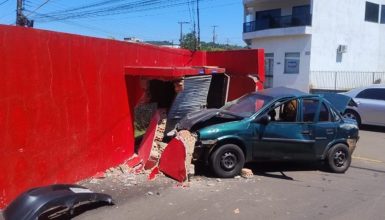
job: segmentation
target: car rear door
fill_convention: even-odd
[[[314,148],[316,157],[320,159],[328,145],[333,142],[336,137],[339,123],[340,119],[338,115],[335,111],[331,109],[329,105],[321,101],[319,110],[316,115],[316,119],[314,125],[314,132],[315,143]]]

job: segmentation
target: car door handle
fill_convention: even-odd
[[[305,130],[300,133],[304,134],[309,135],[311,134],[310,130]]]
[[[334,134],[334,129],[326,129],[326,133],[329,134]]]

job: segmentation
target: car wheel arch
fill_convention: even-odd
[[[349,149],[349,146],[347,142],[347,140],[343,140],[341,139],[339,140],[334,141],[330,143],[329,143],[327,147],[326,147],[321,159],[323,160],[327,159],[328,154],[332,147],[338,144],[342,144],[347,146]]]
[[[207,158],[210,158],[213,152],[215,152],[217,149],[226,144],[233,144],[238,146],[242,151],[245,157],[246,161],[247,161],[248,156],[246,146],[244,142],[241,139],[233,137],[227,137],[229,138],[224,138],[219,140],[215,145],[216,146],[212,147]]]

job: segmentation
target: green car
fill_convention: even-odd
[[[177,130],[185,129],[196,133],[198,138],[194,152],[194,160],[202,161],[209,165],[213,172],[219,177],[228,178],[238,175],[246,162],[271,160],[276,161],[300,160],[305,161],[326,161],[331,171],[338,173],[344,173],[350,166],[352,155],[359,137],[359,130],[356,121],[342,117],[341,114],[352,101],[349,97],[340,94],[318,95],[313,95],[289,88],[279,87],[248,94],[227,104],[219,109],[209,109],[189,114],[178,123]]]

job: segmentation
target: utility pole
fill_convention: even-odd
[[[216,25],[211,26],[213,27],[213,39],[212,37],[213,41],[214,46],[216,43],[216,27],[219,27]]]
[[[200,50],[201,46],[200,39],[200,20],[199,5],[199,0],[197,0],[197,28],[198,34],[197,41],[198,41],[197,45],[197,49]]]
[[[183,36],[183,24],[187,24],[190,22],[181,21],[177,22],[180,24],[180,44],[182,44]]]
[[[29,20],[23,13],[24,7],[24,0],[17,0],[16,18],[16,25],[18,26],[22,26],[33,27],[34,22],[33,20]]]

